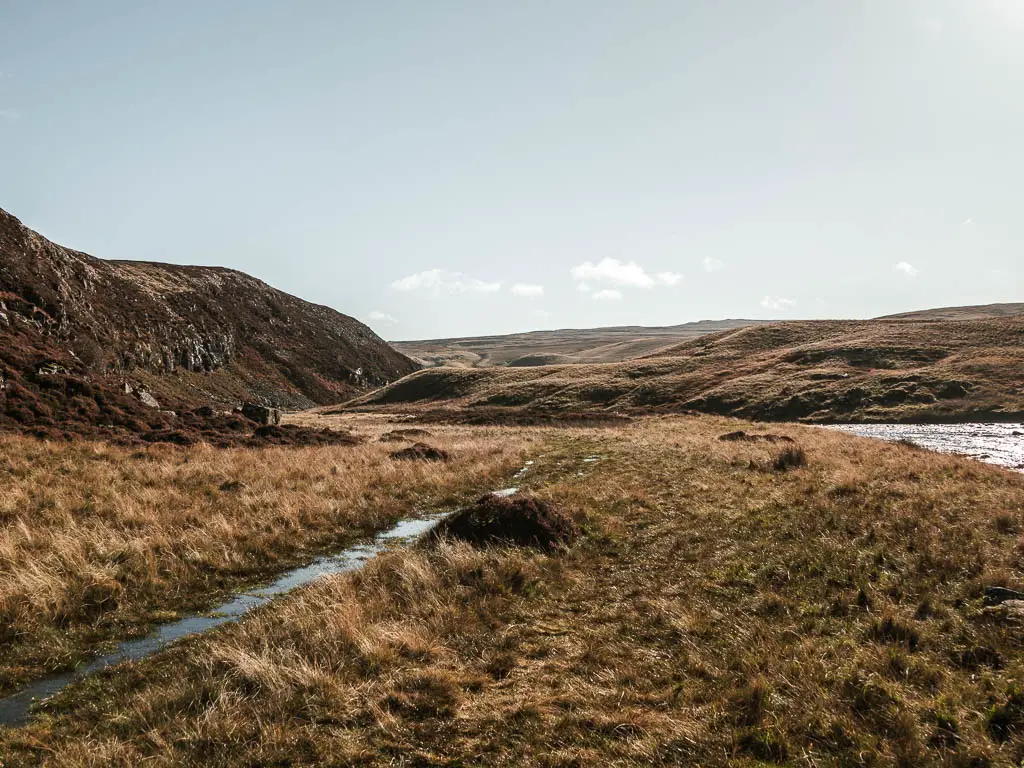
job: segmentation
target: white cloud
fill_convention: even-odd
[[[767,309],[778,311],[790,309],[796,305],[796,302],[790,299],[779,297],[765,296],[761,302],[761,306]]]
[[[710,257],[705,257],[703,260],[703,267],[705,272],[712,273],[724,269],[725,265],[723,261]]]
[[[463,293],[467,292],[484,293],[494,293],[501,290],[501,282],[488,282],[477,279],[458,272],[449,272],[438,269],[433,269],[417,273],[394,281],[391,285],[391,289],[402,292],[426,292],[436,296],[442,293]]]
[[[649,288],[655,284],[655,280],[639,265],[634,261],[625,263],[613,258],[606,258],[596,264],[589,261],[583,263],[572,268],[572,276],[576,279],[581,281],[604,282],[616,285]]]
[[[899,273],[908,278],[914,278],[919,274],[919,270],[911,264],[905,261],[901,261],[893,265],[893,271]]]
[[[967,227],[974,225],[974,219],[969,217],[962,222],[962,226]]]
[[[512,288],[512,293],[517,296],[532,298],[539,297],[544,295],[544,285],[517,283]]]
[[[393,316],[385,312],[378,311],[374,310],[369,313],[369,318],[374,321],[387,324],[397,324],[398,320]]]
[[[532,312],[534,316],[540,319],[545,319],[550,318],[552,313],[549,311],[541,309],[536,309]]]
[[[0,109],[0,120],[8,122],[15,122],[21,118],[21,114],[18,110],[10,108],[6,108],[4,109]]]
[[[596,300],[609,301],[617,301],[622,299],[622,295],[620,291],[613,289],[604,289],[593,294],[592,298]]]
[[[580,281],[577,290],[586,293],[591,291],[591,283],[602,283],[626,287],[652,288],[656,285],[673,286],[681,282],[683,276],[678,273],[665,271],[652,276],[641,266],[634,261],[625,262],[612,258],[605,258],[597,263],[587,261],[572,268],[571,273],[574,279]]]

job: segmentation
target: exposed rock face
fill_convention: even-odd
[[[253,403],[246,402],[242,407],[242,415],[254,422],[263,425],[279,425],[281,421],[281,414],[279,409],[268,407]]]
[[[91,375],[145,381],[155,401],[173,398],[194,402],[205,400],[237,401],[250,400],[290,407],[337,402],[407,374],[418,367],[353,318],[283,293],[248,275],[229,269],[136,262],[105,261],[55,245],[0,209],[0,326],[37,338],[39,347],[51,345],[67,353]]]

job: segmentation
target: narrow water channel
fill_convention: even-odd
[[[114,650],[74,670],[40,678],[12,696],[0,700],[0,726],[16,727],[28,721],[33,704],[52,696],[71,683],[85,677],[125,661],[142,659],[185,637],[204,634],[222,625],[239,620],[248,612],[320,577],[357,570],[373,557],[394,546],[411,542],[431,529],[450,512],[401,520],[390,528],[379,533],[371,540],[354,545],[338,553],[320,557],[307,565],[289,570],[268,586],[238,592],[206,613],[189,615],[171,623],[161,625],[149,636],[120,642]],[[517,492],[518,488],[507,488],[493,492],[497,495],[510,496]]]

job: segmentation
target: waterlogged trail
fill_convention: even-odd
[[[208,612],[193,614],[161,626],[153,633],[145,637],[123,641],[112,651],[72,671],[42,677],[17,693],[0,701],[0,726],[16,727],[27,723],[33,705],[54,695],[73,682],[126,661],[143,659],[184,638],[204,634],[225,624],[237,621],[250,611],[321,577],[357,570],[375,556],[394,546],[410,543],[431,529],[451,512],[404,519],[376,535],[372,540],[351,546],[337,553],[320,557],[307,565],[289,570],[268,586],[238,592]],[[511,496],[519,489],[512,487],[492,492],[496,495]],[[534,462],[530,462],[514,476],[520,478]]]
[[[856,424],[836,425],[832,428],[857,435],[892,441],[907,440],[930,450],[967,456],[986,462],[1024,472],[1024,424],[1002,423],[965,423],[961,424]]]

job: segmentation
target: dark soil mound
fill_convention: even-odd
[[[449,454],[441,449],[429,445],[421,442],[418,442],[407,448],[391,453],[392,459],[407,460],[444,461],[449,460]]]
[[[415,421],[422,423],[451,424],[485,426],[537,426],[570,427],[619,426],[633,422],[631,418],[622,414],[599,411],[555,411],[507,407],[482,407],[462,410],[450,409],[440,409],[417,415]]]
[[[579,528],[570,516],[549,502],[527,496],[504,497],[491,494],[481,498],[471,507],[460,511],[441,522],[431,533],[431,539],[451,538],[465,541],[478,546],[501,545],[526,546],[549,550],[571,545],[579,537]]]
[[[741,430],[724,434],[719,437],[719,440],[729,442],[754,442],[763,441],[773,443],[781,442],[786,443],[794,443],[792,438],[784,435],[766,434],[753,434],[747,433]]]
[[[348,446],[362,443],[363,439],[349,432],[326,429],[319,430],[293,425],[268,425],[257,428],[251,437],[247,439],[246,444],[252,447],[258,447],[271,445],[300,447],[305,446]]]
[[[416,428],[407,428],[405,429],[396,429],[383,434],[380,438],[380,442],[403,442],[418,438],[429,437],[433,435],[427,430]]]

